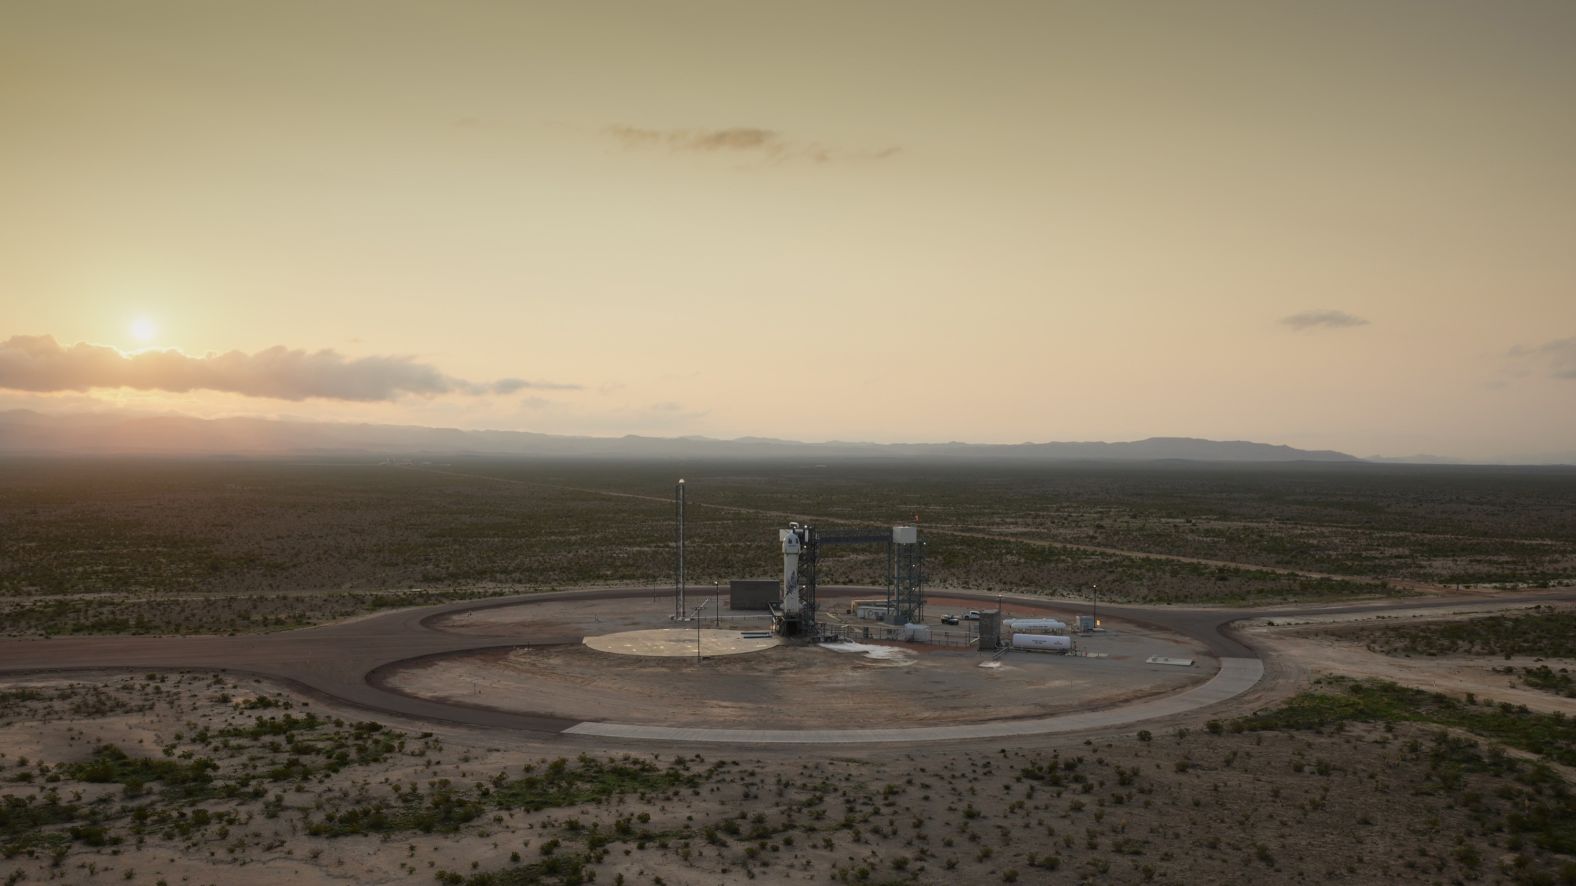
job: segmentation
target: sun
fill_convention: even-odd
[[[149,319],[145,317],[138,317],[131,325],[131,335],[140,342],[150,342],[157,333],[157,326]]]

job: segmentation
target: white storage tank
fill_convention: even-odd
[[[1072,648],[1072,638],[1067,636],[1017,633],[1012,636],[1012,648],[1036,651],[1070,652]]]
[[[1044,632],[1065,631],[1069,628],[1066,622],[1052,618],[1020,618],[1007,620],[1005,624],[1013,630],[1019,632]]]
[[[903,633],[904,639],[912,642],[929,643],[931,638],[929,626],[921,624],[910,623],[903,625]]]

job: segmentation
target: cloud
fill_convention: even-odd
[[[786,150],[788,143],[776,131],[758,128],[740,127],[712,130],[658,130],[622,125],[607,127],[607,133],[627,147],[635,148],[665,146],[678,150],[705,152],[730,151],[758,151],[775,154]]]
[[[436,368],[405,356],[373,356],[350,359],[332,350],[308,351],[277,346],[251,354],[236,351],[195,357],[176,350],[150,350],[127,354],[114,348],[84,343],[63,347],[51,335],[14,336],[0,344],[0,388],[35,392],[86,391],[95,388],[126,388],[180,392],[202,389],[286,400],[323,399],[366,402],[389,401],[409,394],[426,397],[455,393],[480,396],[510,394],[524,389],[569,390],[579,386],[511,378],[490,382],[473,382],[446,375]]]
[[[533,396],[520,399],[517,404],[520,425],[537,432],[575,434],[695,433],[700,422],[710,414],[709,410],[692,408],[682,403],[671,401],[649,402],[628,402],[610,406],[588,405],[584,402],[571,402]]]
[[[1282,318],[1280,322],[1299,331],[1321,328],[1346,328],[1367,325],[1370,321],[1343,311],[1326,309],[1317,309],[1304,311]]]
[[[607,127],[605,133],[628,149],[639,149],[665,147],[671,150],[696,153],[730,153],[755,155],[771,161],[806,160],[817,163],[827,163],[845,160],[883,160],[899,154],[900,148],[895,146],[874,150],[846,150],[829,148],[818,143],[794,141],[774,130],[752,127],[735,127],[719,129],[653,129],[620,124]]]
[[[1576,337],[1570,337],[1531,347],[1517,345],[1509,350],[1508,357],[1544,363],[1548,368],[1550,376],[1557,379],[1576,380]]]
[[[583,389],[582,385],[576,384],[534,380],[526,380],[514,378],[505,378],[482,386],[487,389],[481,393],[509,394],[528,389],[535,390],[570,391]]]

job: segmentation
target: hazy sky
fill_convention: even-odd
[[[1253,439],[1366,454],[1427,452],[1478,457],[1576,451],[1576,2],[1451,2],[853,3],[197,2],[13,0],[0,4],[0,388],[0,407],[170,409],[204,416],[257,414],[584,433],[1002,442],[1181,435]]]

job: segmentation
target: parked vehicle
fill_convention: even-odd
[[[976,621],[980,620],[981,614],[979,610],[971,610],[964,616],[965,620]]]
[[[941,617],[941,623],[948,625],[957,625],[961,622],[958,616],[950,614],[946,614]]]

